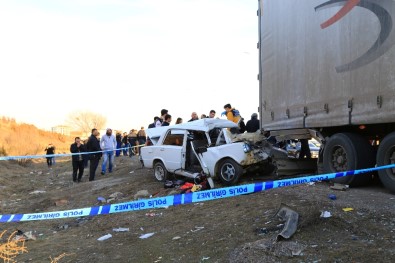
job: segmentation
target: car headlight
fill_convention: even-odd
[[[249,144],[245,143],[244,142],[243,149],[245,153],[247,153],[251,151],[251,148]]]

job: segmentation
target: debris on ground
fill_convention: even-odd
[[[99,196],[97,199],[98,203],[106,203],[106,199],[103,197]]]
[[[230,255],[229,262],[233,263],[240,262],[254,262],[252,259],[260,258],[261,262],[283,262],[288,261],[284,258],[281,261],[281,257],[284,257],[288,258],[302,255],[307,246],[303,244],[296,242],[289,241],[277,242],[271,238],[263,239],[253,242],[244,244],[240,247],[235,249]],[[279,261],[273,261],[273,257],[280,259]]]
[[[193,232],[197,232],[204,229],[204,227],[195,226],[195,229],[189,231]]]
[[[129,230],[129,228],[124,228],[118,227],[120,228],[113,228],[113,231],[116,232],[128,232]]]
[[[344,191],[348,189],[349,189],[349,185],[340,184],[338,183],[334,183],[334,185],[330,186],[330,189]]]
[[[150,195],[148,191],[149,190],[142,190],[138,191],[134,196],[135,201],[136,200],[141,199],[145,199],[150,197]]]
[[[31,240],[35,240],[37,239],[35,235],[34,235],[32,231],[24,232],[20,230],[17,230],[13,239],[16,241],[22,241]]]
[[[329,193],[328,198],[332,200],[336,200],[337,199],[336,195],[332,194],[330,194]]]
[[[320,217],[323,218],[328,218],[332,216],[331,213],[332,212],[326,211],[322,211]]]
[[[341,209],[345,212],[349,212],[355,210],[353,208],[349,207]]]
[[[144,234],[139,237],[141,239],[146,239],[154,235],[156,233],[146,233],[148,234]]]
[[[276,214],[276,216],[285,221],[284,227],[282,231],[278,234],[277,239],[278,241],[281,237],[287,239],[288,239],[296,232],[298,223],[299,214],[286,205],[285,204],[281,204],[280,208]]]
[[[123,197],[124,197],[124,194],[120,192],[116,192],[112,194],[111,194],[107,200],[106,202],[109,203],[111,203],[118,200]]]
[[[97,239],[99,241],[103,241],[108,239],[112,237],[112,235],[111,234],[107,234]]]
[[[46,191],[42,190],[35,190],[35,191],[28,193],[31,194],[37,194],[46,193]]]

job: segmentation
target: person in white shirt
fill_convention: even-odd
[[[103,154],[102,170],[101,174],[104,175],[106,171],[107,161],[109,162],[109,165],[108,170],[110,174],[112,171],[114,160],[114,152],[116,149],[117,142],[115,137],[112,133],[112,129],[111,128],[107,128],[106,133],[101,137],[100,144],[102,150],[104,151]]]

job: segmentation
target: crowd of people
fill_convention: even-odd
[[[70,152],[73,153],[72,158],[72,181],[81,183],[84,170],[89,165],[89,181],[95,180],[96,172],[98,166],[101,159],[103,159],[101,165],[101,175],[113,172],[114,164],[114,157],[118,157],[122,155],[131,157],[140,154],[140,146],[145,145],[149,145],[150,142],[143,126],[138,130],[132,129],[129,133],[125,132],[118,132],[114,135],[111,128],[107,128],[105,134],[101,136],[99,132],[96,128],[92,129],[91,134],[87,141],[83,142],[80,137],[75,137],[74,143],[70,147]],[[230,103],[224,106],[224,112],[220,115],[225,117],[239,126],[234,132],[240,133],[249,132],[254,132],[259,131],[260,127],[257,113],[253,113],[250,120],[244,125],[244,120],[240,115],[239,111],[232,107]],[[172,125],[172,117],[167,109],[162,109],[160,116],[155,116],[152,123],[148,124],[148,128],[154,128]],[[210,110],[209,115],[201,114],[200,119],[207,118],[216,118],[216,110]],[[50,143],[45,150],[47,155],[55,154],[55,147]],[[191,112],[191,118],[188,122],[199,120],[199,116],[196,112]],[[52,166],[54,161],[54,157],[47,157],[48,168]],[[183,119],[179,117],[175,120],[175,125],[183,123]]]

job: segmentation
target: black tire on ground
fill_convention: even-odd
[[[387,165],[395,163],[395,132],[394,132],[387,135],[382,141],[379,146],[377,154],[377,165],[380,166]],[[395,169],[387,169],[378,171],[379,177],[383,185],[388,189],[393,192],[395,192]]]
[[[158,181],[163,182],[167,179],[168,175],[168,172],[164,165],[161,161],[156,161],[154,165],[154,175],[155,177]]]
[[[236,162],[233,160],[228,158],[223,160],[219,163],[218,170],[218,174],[219,178],[224,185],[233,185],[237,183],[243,171],[242,167]]]
[[[323,156],[323,165],[324,173],[330,173],[354,170],[374,167],[375,163],[375,156],[373,147],[368,142],[366,139],[359,135],[351,133],[340,133],[332,135],[325,145]],[[351,186],[359,186],[368,184],[372,179],[372,174],[363,174],[359,175],[347,176],[330,180],[336,183],[347,184]]]

